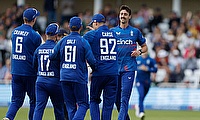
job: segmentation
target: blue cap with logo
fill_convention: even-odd
[[[31,21],[36,18],[36,17],[40,15],[40,12],[34,8],[27,8],[23,13],[23,18],[25,18],[29,21]]]
[[[104,22],[105,23],[106,22],[105,17],[101,14],[95,14],[92,19],[92,21],[88,24],[90,25],[94,22]]]
[[[46,35],[53,36],[58,34],[59,28],[59,27],[57,23],[52,23],[48,25],[46,29],[46,33],[45,31]]]
[[[69,25],[72,31],[76,31],[79,30],[82,25],[82,22],[80,18],[78,17],[72,17],[70,20]]]

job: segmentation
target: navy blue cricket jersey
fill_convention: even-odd
[[[149,83],[150,85],[151,81],[151,76],[150,78],[151,73],[156,73],[157,71],[157,65],[155,59],[153,59],[148,55],[147,57],[143,58],[142,56],[138,56],[137,59],[138,68],[136,78],[136,82]],[[146,66],[148,70],[146,71],[140,69],[140,67],[141,65],[145,65]]]
[[[146,40],[143,36],[139,29],[133,27],[129,25],[129,26],[124,29],[123,29],[119,26],[110,29],[115,32],[117,36],[118,52],[118,56],[119,72],[134,71],[138,70],[137,69],[137,66],[136,57],[131,57],[132,50],[133,51],[137,49],[137,42],[139,45],[143,45],[146,41]]]
[[[69,81],[76,82],[84,84],[87,84],[88,80],[88,70],[87,66],[86,61],[91,65],[97,64],[96,63],[96,61],[94,57],[90,46],[88,42],[83,38],[82,38],[78,32],[71,32],[69,35],[61,39],[54,48],[54,53],[50,55],[50,59],[54,59],[58,57],[60,57],[60,80],[63,81]]]
[[[54,40],[47,40],[46,42],[37,48],[34,54],[34,58],[33,56],[34,62],[34,67],[37,68],[38,74],[37,72],[38,77],[37,78],[37,82],[41,82],[55,84],[60,84],[60,60],[61,59],[57,58],[54,60],[50,60],[49,58],[49,54],[51,54],[56,43]]]
[[[98,71],[94,71],[92,74],[94,75],[92,76],[97,76],[114,75],[118,75],[118,69],[117,58],[118,60],[117,51],[117,42],[115,33],[113,31],[109,30],[107,26],[106,25],[102,25],[104,26],[100,26],[97,30],[92,30],[86,33],[83,37],[89,42],[92,49],[93,53],[95,57],[98,62]]]
[[[12,42],[12,46],[11,65],[12,63],[11,69],[11,73],[16,75],[31,76],[36,76],[36,72],[33,68],[32,61],[33,63],[33,56],[34,52],[36,49],[41,43],[42,42],[41,37],[31,26],[26,24],[22,24],[22,25],[14,29],[12,33],[12,39],[11,37]]]

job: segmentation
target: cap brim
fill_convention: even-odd
[[[93,22],[92,20],[88,25],[89,26],[91,26]]]
[[[38,10],[36,16],[35,14],[36,17],[40,15],[40,12]]]

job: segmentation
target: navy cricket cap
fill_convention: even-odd
[[[69,34],[64,28],[60,28],[58,32],[58,35],[65,36]]]
[[[25,18],[29,21],[31,21],[36,18],[36,17],[40,15],[40,12],[34,8],[27,8],[23,13],[23,18]]]
[[[95,14],[92,19],[92,21],[88,24],[90,25],[94,22],[104,22],[105,23],[106,22],[105,17],[101,14]]]
[[[52,23],[47,26],[45,34],[51,36],[57,35],[59,30],[59,27],[57,23]]]
[[[78,17],[72,17],[70,20],[69,25],[72,31],[78,31],[82,25],[82,22],[80,18]]]

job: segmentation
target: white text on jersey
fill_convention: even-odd
[[[100,58],[100,60],[116,60],[116,56],[104,55],[105,56],[101,55]]]
[[[26,60],[26,56],[24,55],[20,55],[12,54],[12,59],[19,60]]]
[[[117,40],[117,44],[128,44],[126,45],[130,44],[129,45],[133,44],[133,41],[131,40],[123,40],[119,39],[121,40]]]
[[[43,72],[39,71],[39,75],[42,76],[54,76],[54,72],[53,71],[51,72]]]
[[[63,63],[62,66],[62,68],[71,69],[76,69],[76,64],[67,64]]]
[[[76,42],[76,40],[74,39],[68,39],[67,42],[67,44],[75,44]]]
[[[102,32],[102,36],[105,37],[113,37],[113,33],[111,32]]]
[[[53,49],[39,49],[38,54],[48,54],[53,53]]]
[[[25,31],[14,30],[14,34],[25,36],[28,36],[29,32]]]

